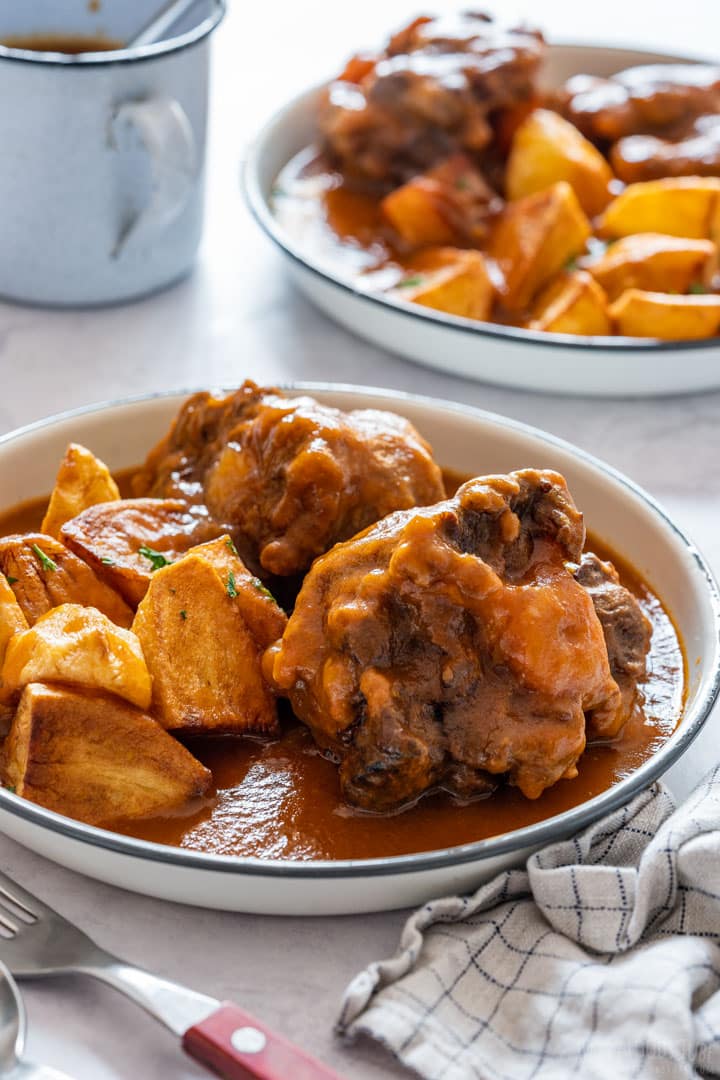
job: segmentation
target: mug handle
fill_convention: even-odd
[[[138,134],[150,159],[152,178],[152,195],[147,205],[121,230],[112,253],[113,258],[120,258],[130,238],[167,225],[176,219],[185,206],[193,190],[197,174],[197,151],[191,123],[180,103],[170,97],[152,97],[146,99],[123,101],[114,108],[110,125],[110,145],[117,148],[119,131],[126,126],[132,127]]]

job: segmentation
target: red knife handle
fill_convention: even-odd
[[[275,1033],[231,1002],[225,1002],[205,1020],[186,1031],[183,1040],[183,1047],[188,1054],[227,1080],[342,1080],[337,1074],[301,1049]]]

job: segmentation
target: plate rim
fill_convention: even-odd
[[[613,787],[568,810],[521,829],[456,846],[429,851],[370,859],[334,860],[268,860],[250,856],[220,855],[147,841],[80,822],[28,801],[0,786],[0,811],[73,841],[124,856],[172,866],[176,869],[268,878],[343,879],[423,873],[533,849],[577,832],[602,816],[620,808],[648,787],[682,756],[704,726],[720,693],[720,589],[709,564],[698,548],[652,495],[619,470],[565,439],[514,418],[450,400],[381,387],[319,381],[294,381],[279,384],[279,389],[295,392],[362,395],[454,413],[533,437],[573,455],[624,488],[654,512],[685,549],[705,586],[708,604],[714,618],[715,632],[709,666],[714,673],[690,718],[683,718],[673,734],[652,757]],[[114,409],[173,398],[184,399],[199,390],[189,389],[159,391],[91,403],[47,416],[0,435],[0,454],[4,445],[73,419]],[[221,385],[200,390],[228,392],[238,387]]]
[[[621,355],[625,353],[656,353],[710,349],[720,347],[720,334],[709,338],[670,340],[628,337],[616,335],[575,335],[546,332],[471,319],[425,308],[386,294],[369,292],[359,289],[353,283],[310,260],[279,225],[262,190],[258,167],[262,151],[271,143],[273,132],[288,115],[317,96],[329,83],[325,80],[299,92],[274,111],[252,138],[240,168],[240,185],[246,205],[259,228],[292,261],[327,284],[340,289],[357,300],[370,302],[382,310],[417,320],[425,324],[480,338],[494,338],[505,342],[565,350],[599,351],[604,350]],[[649,57],[664,57],[668,62],[703,63],[711,60],[698,55],[665,53],[628,45],[608,45],[556,40],[547,43],[550,48],[577,49],[589,52],[632,52]]]

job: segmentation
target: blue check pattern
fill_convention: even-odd
[[[427,904],[407,921],[396,956],[365,969],[348,987],[337,1029],[350,1038],[365,1034],[379,1041],[403,1064],[428,1080],[613,1080],[670,1080],[720,1076],[720,768],[715,768],[679,810],[663,785],[655,785],[622,809],[573,838],[548,847],[532,856],[524,869],[504,872],[471,896],[446,898]]]

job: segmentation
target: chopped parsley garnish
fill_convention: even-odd
[[[16,583],[17,583],[18,579],[17,578],[10,575],[5,575],[6,577],[7,583],[11,586]]]
[[[138,547],[138,554],[147,559],[152,563],[152,572],[171,564],[172,560],[168,560],[163,554],[145,545]]]
[[[49,572],[57,571],[58,567],[56,563],[45,553],[41,550],[37,544],[34,543],[30,546],[40,561],[42,568]]]
[[[109,557],[102,557],[100,562],[104,565],[109,566],[115,566],[115,560]]]
[[[578,261],[577,257],[572,257],[565,263],[563,269],[567,272],[575,272],[578,268]]]
[[[253,586],[268,599],[273,602],[275,602],[275,598],[270,591],[257,577],[253,577],[252,582]]]
[[[5,789],[10,792],[14,794],[16,793],[16,789],[15,785],[5,785]]]
[[[469,190],[470,184],[468,178],[461,176],[455,182],[455,187],[460,190]]]
[[[238,556],[238,552],[236,547],[232,539],[229,536],[226,541],[226,546],[234,555]]]
[[[399,282],[399,287],[403,288],[415,286],[421,284],[423,280],[421,276],[415,275],[417,276],[409,277]]]
[[[238,592],[236,586],[234,573],[230,570],[228,577],[226,588],[227,594],[232,600],[238,596]]]
[[[183,608],[180,612],[180,617],[184,622],[187,618],[187,611]]]
[[[690,284],[688,291],[690,294],[699,295],[707,294],[710,290],[703,283],[698,282]]]

